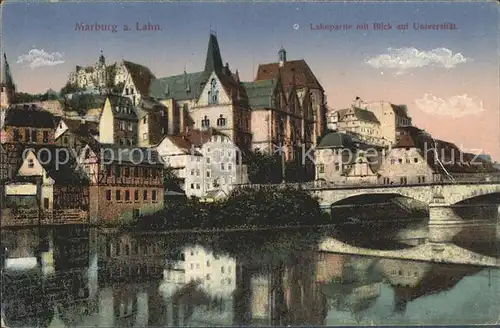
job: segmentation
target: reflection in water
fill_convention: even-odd
[[[2,309],[9,327],[104,327],[282,325],[314,325],[409,323],[486,323],[498,320],[500,270],[468,266],[462,266],[356,256],[319,252],[315,250],[320,233],[311,231],[268,233],[241,233],[188,235],[180,234],[163,235],[100,231],[86,227],[66,227],[53,229],[2,230],[2,245],[9,249],[3,274]]]

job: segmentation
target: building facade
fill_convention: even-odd
[[[54,143],[54,139],[55,119],[53,115],[47,111],[35,105],[11,105],[6,111],[4,123],[1,131],[2,143],[21,143],[27,145],[48,145]]]
[[[289,110],[301,117],[306,119],[313,126],[306,125],[304,134],[311,134],[311,140],[315,146],[320,137],[322,137],[326,129],[326,99],[323,88],[308,65],[305,60],[297,60],[287,61],[287,53],[282,47],[278,53],[279,58],[278,62],[259,65],[257,75],[255,81],[275,79],[280,79],[284,89],[288,103]],[[259,127],[254,127],[254,129],[259,129]]]
[[[156,149],[167,167],[171,167],[182,182],[183,189],[188,197],[194,196],[201,198],[217,198],[221,196],[227,196],[235,185],[249,182],[246,167],[242,162],[242,156],[238,147],[232,142],[231,138],[213,129],[203,131],[193,130],[180,136],[166,136]]]
[[[163,174],[163,167],[155,150],[147,148],[125,148],[110,144],[103,144],[95,146],[85,145],[79,160],[90,182],[90,217],[93,222],[120,220],[126,220],[138,215],[154,212],[163,208],[164,199]]]

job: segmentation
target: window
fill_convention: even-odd
[[[399,158],[398,161],[401,165],[402,162],[402,158]]]
[[[228,170],[231,171],[232,169],[232,165],[230,164],[228,164]]]
[[[192,189],[194,189],[194,184],[192,183],[190,187]]]
[[[400,180],[401,185],[402,184],[406,184],[407,182],[407,178],[405,177],[401,177]]]
[[[49,136],[48,131],[43,131],[43,141],[44,143],[48,143]]]
[[[221,266],[221,273],[224,274],[225,272],[224,266]]]
[[[383,181],[384,184],[390,184],[390,179],[388,178],[384,178]]]
[[[196,171],[196,176],[200,176],[200,171],[198,168]]]
[[[222,113],[219,118],[217,120],[217,125],[218,127],[222,127],[226,126],[226,120],[223,116]]]
[[[139,168],[138,167],[134,167],[134,177],[139,177]]]
[[[191,171],[191,175],[194,176],[195,172],[195,171],[193,168]]]
[[[421,178],[421,182],[424,183],[425,183],[425,176],[422,176]]]
[[[140,191],[136,190],[134,192],[134,201],[137,202],[139,201],[139,192]]]
[[[211,104],[217,104],[218,102],[218,98],[219,92],[217,88],[217,83],[216,79],[212,79],[210,85],[210,90],[208,93],[208,103]]]
[[[118,178],[122,177],[121,176],[121,167],[117,166],[115,168],[115,176]]]
[[[25,129],[25,141],[28,142],[30,141],[30,131],[29,129]]]
[[[116,199],[117,201],[121,201],[121,192],[122,191],[118,190],[116,192]]]
[[[408,158],[406,158],[406,163],[410,163],[410,159]]]
[[[20,133],[18,129],[13,129],[13,140],[16,141],[20,141],[21,138]]]
[[[414,159],[414,163],[417,163],[418,162],[418,158],[416,156]]]
[[[318,173],[324,173],[324,164],[318,164]]]
[[[125,167],[124,169],[124,173],[125,177],[129,177],[130,175],[130,169],[129,167]]]
[[[152,201],[155,202],[157,201],[157,192],[158,191],[154,190],[152,192]]]
[[[29,159],[28,162],[28,168],[33,168],[34,166],[34,160],[33,159]]]
[[[147,116],[145,116],[142,121],[143,121],[143,124],[146,124],[147,122]]]
[[[391,164],[395,164],[395,160],[393,157],[391,160]]]
[[[210,267],[210,262],[208,259],[207,262],[206,266],[209,267]]]
[[[211,174],[210,171],[207,171],[206,173],[206,177],[209,178],[210,178]]]
[[[128,125],[128,130],[131,131],[133,130],[133,126],[131,122],[129,122]]]
[[[205,116],[203,120],[201,122],[201,127],[204,128],[209,128],[210,126],[210,118],[209,120],[207,116]]]
[[[107,201],[111,201],[111,190],[106,190],[106,199]]]
[[[37,141],[37,131],[35,130],[31,130],[31,141],[36,143]]]
[[[68,143],[68,137],[64,137],[63,140],[63,145],[67,145]]]
[[[44,198],[44,209],[47,209],[45,210],[49,209],[49,198]]]
[[[130,192],[131,191],[127,190],[125,192],[125,201],[130,201]]]
[[[210,280],[210,274],[207,274],[206,276],[206,280]]]
[[[210,159],[208,156],[206,159],[206,163],[209,164],[210,163]]]
[[[196,185],[196,189],[200,190],[198,189],[200,189],[200,185],[198,182]]]
[[[147,133],[143,133],[143,140],[147,140],[148,138]]]
[[[339,163],[335,163],[335,171],[339,171],[340,169],[340,164]]]
[[[226,170],[225,169],[225,167],[224,163],[221,163],[221,167],[220,165],[222,171]]]
[[[146,201],[147,201],[148,197],[148,193],[147,190],[144,190],[143,195],[143,200]]]

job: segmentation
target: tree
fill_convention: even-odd
[[[73,84],[68,81],[64,87],[62,88],[61,89],[59,93],[61,95],[65,95],[84,90],[81,88]]]
[[[173,168],[169,166],[164,169],[164,189],[170,191],[179,192],[183,192],[183,190],[181,187],[181,183],[182,179],[177,176]]]
[[[255,184],[278,183],[282,181],[282,177],[281,158],[279,155],[274,155],[263,153],[258,150],[249,154],[247,159],[248,165],[248,176],[250,181]]]

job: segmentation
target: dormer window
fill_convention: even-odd
[[[212,79],[210,83],[210,89],[208,93],[208,100],[209,104],[216,104],[218,103],[218,99],[219,93],[217,86],[217,82],[216,79]]]
[[[129,88],[126,88],[125,90],[125,94],[128,95],[129,95]]]
[[[209,128],[210,126],[210,118],[209,120],[207,116],[205,116],[203,120],[201,122],[201,127],[204,128]]]
[[[217,125],[218,127],[222,127],[226,126],[226,120],[223,116],[222,113],[219,118],[217,120]]]

